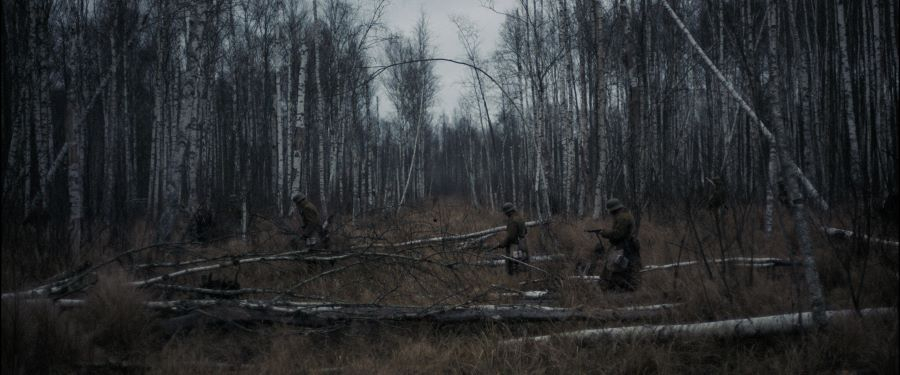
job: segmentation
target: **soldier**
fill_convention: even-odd
[[[197,241],[205,243],[209,238],[209,234],[213,225],[213,215],[205,203],[196,209],[192,217],[190,232],[193,238]]]
[[[711,211],[721,211],[718,209],[725,207],[727,196],[727,187],[724,180],[720,176],[715,176],[708,180],[712,185],[711,191],[707,201],[707,208]]]
[[[790,207],[790,201],[787,190],[786,185],[783,179],[779,177],[775,185],[777,197],[777,200],[785,207]]]
[[[518,272],[521,265],[519,262],[528,262],[528,253],[526,241],[527,228],[525,222],[524,217],[517,211],[512,203],[507,202],[502,205],[502,211],[507,217],[507,222],[506,237],[494,248],[505,248],[507,256],[515,260],[507,259],[506,263],[508,275],[512,275]]]
[[[318,211],[314,205],[302,194],[295,194],[292,198],[298,214],[302,220],[301,233],[301,238],[306,241],[307,246],[314,247],[317,245],[324,249],[328,248],[328,231],[322,227]]]
[[[642,267],[639,244],[633,236],[634,219],[632,215],[617,198],[612,198],[606,202],[607,211],[613,216],[613,224],[612,229],[600,229],[599,234],[610,241],[611,247],[606,257],[605,266],[601,275],[603,289],[607,290],[626,291],[633,291],[639,286],[640,280],[639,273]]]

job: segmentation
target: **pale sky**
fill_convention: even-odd
[[[499,29],[505,17],[481,5],[489,0],[391,0],[385,9],[383,23],[392,30],[401,32],[410,37],[420,14],[424,12],[436,57],[455,59],[465,61],[465,51],[459,39],[457,26],[450,20],[453,15],[467,18],[478,30],[480,37],[479,55],[481,59],[486,59],[494,52],[499,41]],[[434,68],[439,80],[439,89],[434,107],[431,109],[437,119],[443,111],[450,117],[465,89],[461,83],[471,77],[471,69],[464,66],[445,62],[436,62]],[[394,111],[392,104],[383,93],[379,93],[380,101],[380,112],[383,116],[393,115]],[[514,8],[517,0],[492,0],[495,9],[504,11]],[[378,51],[379,61],[384,56]]]

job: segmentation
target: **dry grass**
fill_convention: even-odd
[[[127,285],[128,278],[126,272],[118,267],[99,275],[98,283],[90,289],[85,299],[85,307],[73,310],[73,314],[83,327],[91,344],[106,351],[111,355],[129,357],[144,349],[155,339],[156,330],[153,317],[143,304],[147,299],[145,293]]]
[[[556,339],[548,344],[500,347],[498,341],[508,338],[590,328],[636,324],[625,322],[591,323],[587,322],[454,324],[361,322],[318,330],[274,325],[250,327],[250,331],[212,326],[164,337],[141,303],[148,299],[188,297],[182,294],[124,287],[125,280],[147,276],[115,270],[103,274],[87,296],[88,307],[63,312],[48,304],[3,304],[3,368],[22,373],[72,370],[79,364],[115,361],[117,368],[171,374],[211,373],[436,373],[822,373],[863,370],[878,373],[898,373],[898,320],[851,320],[816,333],[736,340],[690,340],[581,343]],[[573,280],[519,284],[548,277],[539,270],[509,278],[502,268],[446,267],[381,260],[353,266],[344,261],[334,265],[281,263],[247,265],[215,272],[215,277],[239,280],[244,287],[284,288],[335,267],[349,266],[345,272],[316,280],[297,290],[298,294],[362,303],[409,304],[496,302],[491,284],[514,289],[556,289],[560,306],[594,309],[662,303],[682,303],[669,314],[645,322],[665,324],[781,313],[809,309],[801,271],[788,268],[754,270],[713,265],[708,273],[703,266],[645,273],[641,290],[630,294],[607,294],[591,283]],[[769,238],[759,228],[759,210],[754,208],[723,218],[717,230],[714,217],[704,212],[694,212],[692,221],[644,217],[640,233],[644,264],[660,264],[708,256],[791,256],[790,229],[779,226]],[[830,308],[898,306],[897,252],[874,250],[863,255],[852,243],[838,242],[817,235],[814,239],[818,265]],[[503,224],[503,215],[487,208],[475,209],[458,200],[447,199],[394,215],[371,215],[352,222],[338,220],[335,247],[372,239],[401,241],[447,233],[464,233]],[[536,265],[553,275],[573,275],[575,260],[588,260],[596,239],[583,231],[606,223],[589,219],[554,218],[552,226],[529,231],[529,240],[534,254],[564,253],[570,260]],[[201,246],[187,246],[177,251],[157,251],[133,262],[182,260],[198,256],[236,255],[252,250],[278,251],[289,247],[290,237],[278,234],[272,223],[259,222],[251,244],[232,239]],[[475,253],[459,254],[433,248],[408,253],[443,260],[473,260]],[[177,279],[181,283],[197,285],[200,275]],[[4,264],[4,289],[8,289],[8,266]]]
[[[82,356],[85,342],[84,337],[70,317],[60,312],[56,306],[46,301],[27,303],[23,301],[6,301],[2,302],[2,357],[2,372],[6,374],[17,373],[21,374],[46,373],[69,367]]]

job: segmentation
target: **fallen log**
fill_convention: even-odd
[[[669,311],[673,305],[644,306],[626,309],[616,309],[593,311],[532,305],[503,305],[445,306],[423,307],[364,305],[334,305],[315,307],[282,307],[276,310],[267,310],[241,309],[224,306],[220,308],[206,308],[168,320],[163,325],[167,331],[175,331],[203,325],[221,323],[253,324],[258,323],[275,323],[309,327],[320,327],[348,323],[353,321],[394,322],[408,322],[421,321],[447,323],[562,321],[571,320],[612,321],[638,320],[660,315]]]
[[[457,323],[487,321],[522,322],[533,321],[558,321],[571,320],[614,321],[636,320],[665,314],[673,308],[676,304],[664,304],[595,310],[555,307],[527,304],[503,305],[499,304],[465,305],[404,306],[367,304],[349,304],[318,302],[251,300],[196,299],[189,300],[144,301],[144,306],[148,309],[175,316],[166,322],[173,328],[184,328],[219,321],[228,321],[240,323],[280,323],[298,326],[316,327],[361,320],[382,321],[429,321],[447,323]],[[88,302],[82,299],[61,299],[54,301],[58,306],[72,308],[85,306]],[[34,303],[47,301],[43,299],[28,300]]]
[[[780,266],[796,266],[800,263],[788,259],[776,258],[759,258],[737,257],[727,258],[709,260],[713,263],[733,263],[733,265],[741,267],[766,268]],[[687,266],[702,264],[702,262],[693,260],[691,261],[684,261],[670,264],[658,265],[647,265],[642,268],[640,272],[648,272],[658,270],[662,270]]]
[[[0,299],[4,300],[16,298],[25,299],[61,296],[82,290],[93,284],[98,280],[95,272],[89,272],[76,275],[57,281],[36,287],[28,290],[17,292],[9,292],[0,294]]]
[[[859,234],[848,230],[830,227],[822,227],[821,229],[830,236],[846,239],[857,237],[861,238],[864,241],[871,243],[880,244],[897,248],[900,248],[900,241],[895,241],[871,237],[865,234]]]
[[[341,253],[311,253],[307,250],[301,250],[268,255],[238,256],[232,257],[228,256],[205,260],[193,260],[182,263],[182,265],[193,265],[208,262],[217,262],[212,264],[203,265],[182,269],[145,279],[128,282],[127,285],[138,287],[147,287],[168,280],[188,275],[247,264],[265,262],[302,262],[325,263],[354,258],[369,259],[386,259],[419,263],[429,263],[444,267],[452,267],[454,263],[444,263],[430,258],[390,253],[368,251]],[[70,278],[47,284],[24,291],[3,293],[1,299],[18,298],[37,298],[62,295],[74,290],[83,283],[85,278],[96,273],[89,272],[79,274]]]
[[[264,255],[242,256],[227,256],[208,259],[195,259],[182,262],[136,265],[138,269],[196,266],[191,268],[183,269],[147,279],[130,282],[129,285],[143,287],[176,277],[250,263],[272,261],[334,262],[340,260],[357,257],[374,257],[431,263],[446,267],[454,266],[451,264],[446,264],[427,258],[369,251],[375,248],[386,248],[414,246],[488,238],[492,234],[505,230],[502,226],[466,234],[430,238],[391,244],[373,244],[362,246],[350,247],[351,251],[329,255],[314,255],[307,249]],[[161,243],[125,251],[80,272],[72,272],[76,275],[60,280],[51,282],[23,291],[3,293],[0,298],[4,299],[17,298],[36,298],[63,295],[78,288],[78,284],[86,277],[93,274],[98,269],[111,263],[124,256],[153,248],[182,245],[186,243]],[[545,221],[530,221],[525,224],[529,227],[548,223]],[[209,262],[219,262],[214,264],[197,266]]]
[[[529,262],[546,262],[565,259],[567,256],[563,254],[550,254],[546,255],[537,255],[529,257]],[[470,265],[491,267],[503,266],[507,264],[507,259],[501,258],[493,259],[478,261],[470,264]]]
[[[280,254],[260,256],[242,257],[209,265],[201,266],[180,270],[143,280],[129,282],[130,286],[143,287],[157,283],[166,280],[191,274],[208,271],[251,263],[281,261],[326,262],[333,262],[353,258],[378,258],[418,262],[430,263],[445,267],[449,267],[453,264],[446,264],[427,258],[388,253],[368,252],[355,252],[343,254],[331,255],[313,255],[306,251],[299,251],[295,252],[288,252]]]
[[[815,327],[811,312],[787,314],[687,324],[665,325],[648,325],[582,330],[557,334],[518,338],[502,341],[500,345],[511,345],[532,342],[546,342],[554,338],[567,338],[586,341],[593,340],[673,339],[680,338],[736,338],[787,333],[794,332]],[[897,310],[892,307],[861,309],[858,314],[863,317],[891,317],[896,318]],[[830,321],[857,316],[857,312],[853,310],[826,311],[826,316]]]
[[[724,258],[707,260],[711,263],[732,263],[733,266],[742,267],[763,268],[799,266],[799,262],[792,261],[788,259],[776,258],[757,258],[735,257],[733,258]],[[700,261],[693,260],[689,261],[684,261],[670,264],[656,265],[648,265],[643,267],[640,272],[648,272],[704,264]],[[587,275],[583,276],[577,275],[568,277],[571,279],[594,280],[601,280],[600,276]]]
[[[513,291],[503,293],[499,293],[499,297],[519,297],[527,299],[541,299],[547,297],[551,292],[547,290],[530,290],[528,291],[523,291],[519,292]]]
[[[65,274],[73,276],[54,281],[57,278],[51,278],[51,280],[42,285],[23,291],[3,293],[0,298],[4,299],[17,298],[37,298],[63,295],[75,290],[85,283],[89,284],[95,281],[96,271],[103,267],[113,263],[123,257],[132,255],[146,250],[167,247],[178,247],[188,243],[159,243],[146,246],[127,250],[117,254],[102,261],[95,265],[86,263],[77,269]]]

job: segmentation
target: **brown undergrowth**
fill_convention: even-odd
[[[62,309],[48,302],[3,301],[3,370],[15,373],[90,372],[211,373],[506,373],[821,373],[849,371],[897,372],[897,319],[848,320],[819,332],[745,339],[688,340],[581,343],[570,340],[553,340],[545,344],[504,347],[497,343],[504,339],[590,328],[705,321],[809,310],[803,272],[795,267],[752,269],[712,263],[643,273],[641,290],[626,294],[606,293],[593,283],[568,278],[576,273],[575,263],[588,261],[597,239],[583,230],[606,225],[604,220],[554,217],[550,225],[529,229],[532,254],[565,254],[566,260],[533,264],[536,268],[512,278],[501,268],[464,266],[482,258],[497,238],[489,239],[480,247],[458,250],[437,246],[398,251],[401,255],[435,261],[431,263],[384,259],[344,260],[333,263],[261,263],[212,271],[212,278],[239,281],[242,287],[295,288],[294,293],[312,300],[427,306],[438,304],[522,303],[502,294],[514,290],[551,290],[553,305],[588,310],[665,303],[679,304],[668,313],[642,321],[514,323],[489,322],[458,324],[358,321],[331,327],[307,328],[277,325],[217,325],[164,334],[159,326],[166,317],[152,314],[141,306],[148,300],[198,297],[189,293],[127,287],[126,283],[165,271],[137,269],[138,264],[289,250],[292,236],[282,232],[286,224],[257,220],[253,235],[244,240],[232,236],[203,245],[182,244],[156,248],[119,261],[99,273],[97,283],[85,293],[67,296],[86,300],[84,307]],[[789,216],[781,211],[772,234],[762,232],[759,207],[734,208],[719,217],[702,210],[680,219],[644,216],[639,231],[644,265],[729,257],[772,257],[796,259]],[[817,233],[813,237],[818,267],[830,309],[898,305],[897,249],[859,248],[859,243],[831,239]],[[390,214],[372,214],[352,220],[336,218],[334,249],[375,242],[386,243],[470,232],[503,224],[503,215],[488,208],[472,208],[461,200],[445,199],[428,205]],[[9,262],[3,262],[3,291],[38,283],[13,279]],[[133,230],[132,247],[146,246],[153,233],[143,228]],[[85,257],[97,261],[117,252],[111,249],[91,248]],[[173,280],[182,285],[199,285],[202,273]],[[343,270],[327,277],[318,275],[343,266]]]

